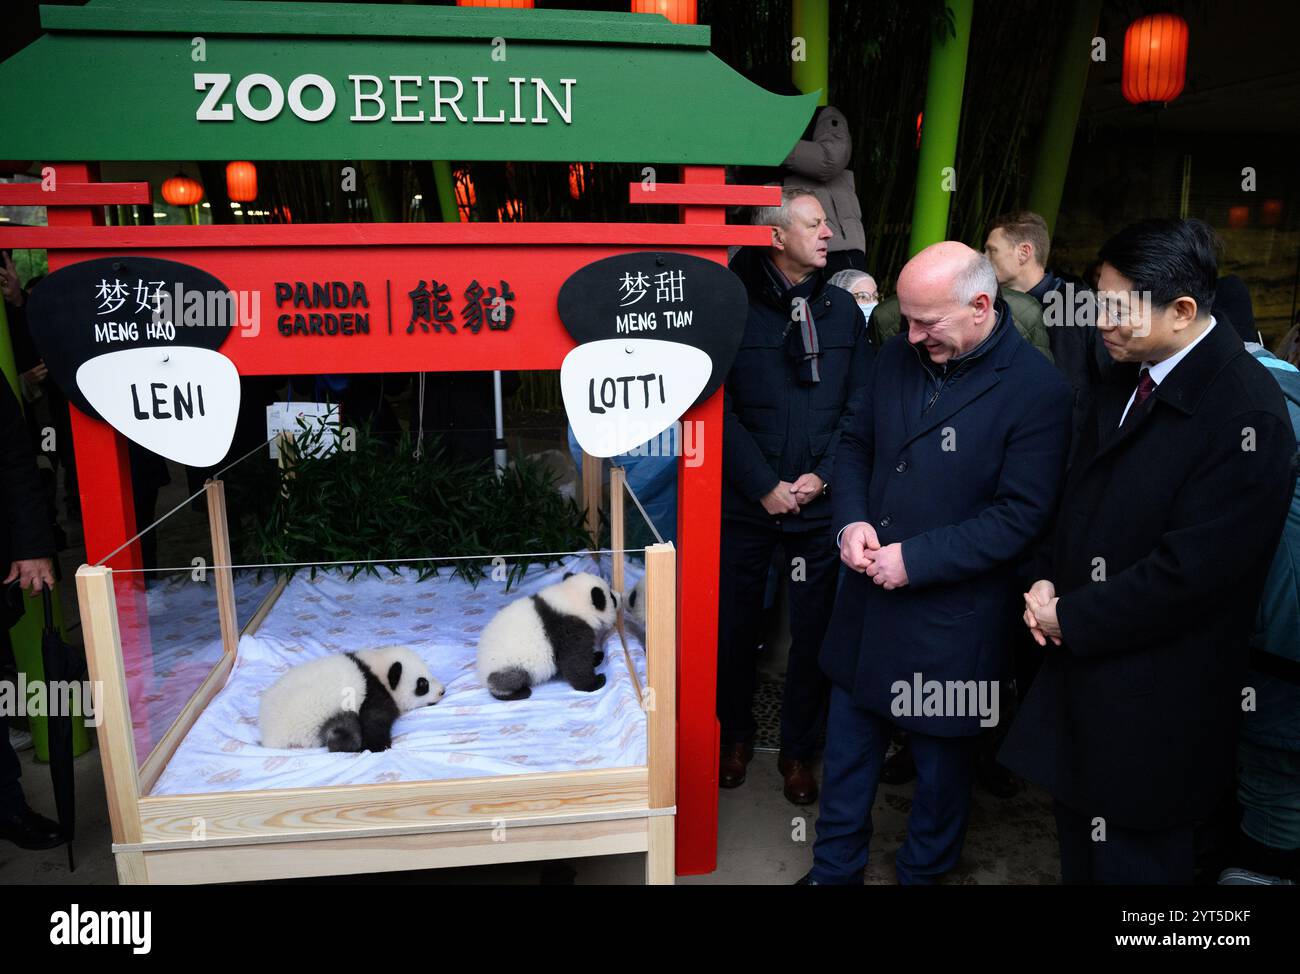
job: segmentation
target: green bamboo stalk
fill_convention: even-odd
[[[924,108],[922,140],[919,154],[909,250],[909,255],[914,255],[923,248],[947,238],[951,193],[944,170],[954,166],[955,161],[974,0],[947,0],[953,18],[956,36],[932,39],[928,81]]]

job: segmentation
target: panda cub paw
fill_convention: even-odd
[[[604,661],[605,655],[603,650],[598,650],[594,653],[593,666],[594,667],[600,666],[603,661]]]

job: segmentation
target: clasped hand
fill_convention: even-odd
[[[1054,585],[1050,580],[1037,580],[1024,595],[1026,606],[1023,619],[1035,641],[1041,646],[1046,646],[1049,639],[1056,646],[1062,645],[1062,636],[1057,613],[1058,599]]]
[[[875,528],[867,522],[856,522],[843,529],[840,552],[842,562],[853,570],[867,575],[876,584],[887,590],[899,588],[908,584],[906,567],[903,559],[901,542],[881,546]]]

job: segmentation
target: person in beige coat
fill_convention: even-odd
[[[812,191],[821,204],[834,235],[829,243],[827,274],[850,268],[861,270],[866,269],[865,238],[862,216],[851,167],[852,143],[846,117],[838,109],[829,106],[818,109],[804,138],[798,141],[783,163],[782,184],[788,188],[800,187]]]

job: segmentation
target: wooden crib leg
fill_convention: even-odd
[[[675,817],[670,815],[650,817],[649,821],[648,846],[646,868],[646,882],[650,885],[675,885]]]
[[[115,854],[119,885],[144,885],[149,883],[144,853],[140,852],[126,852]]]

